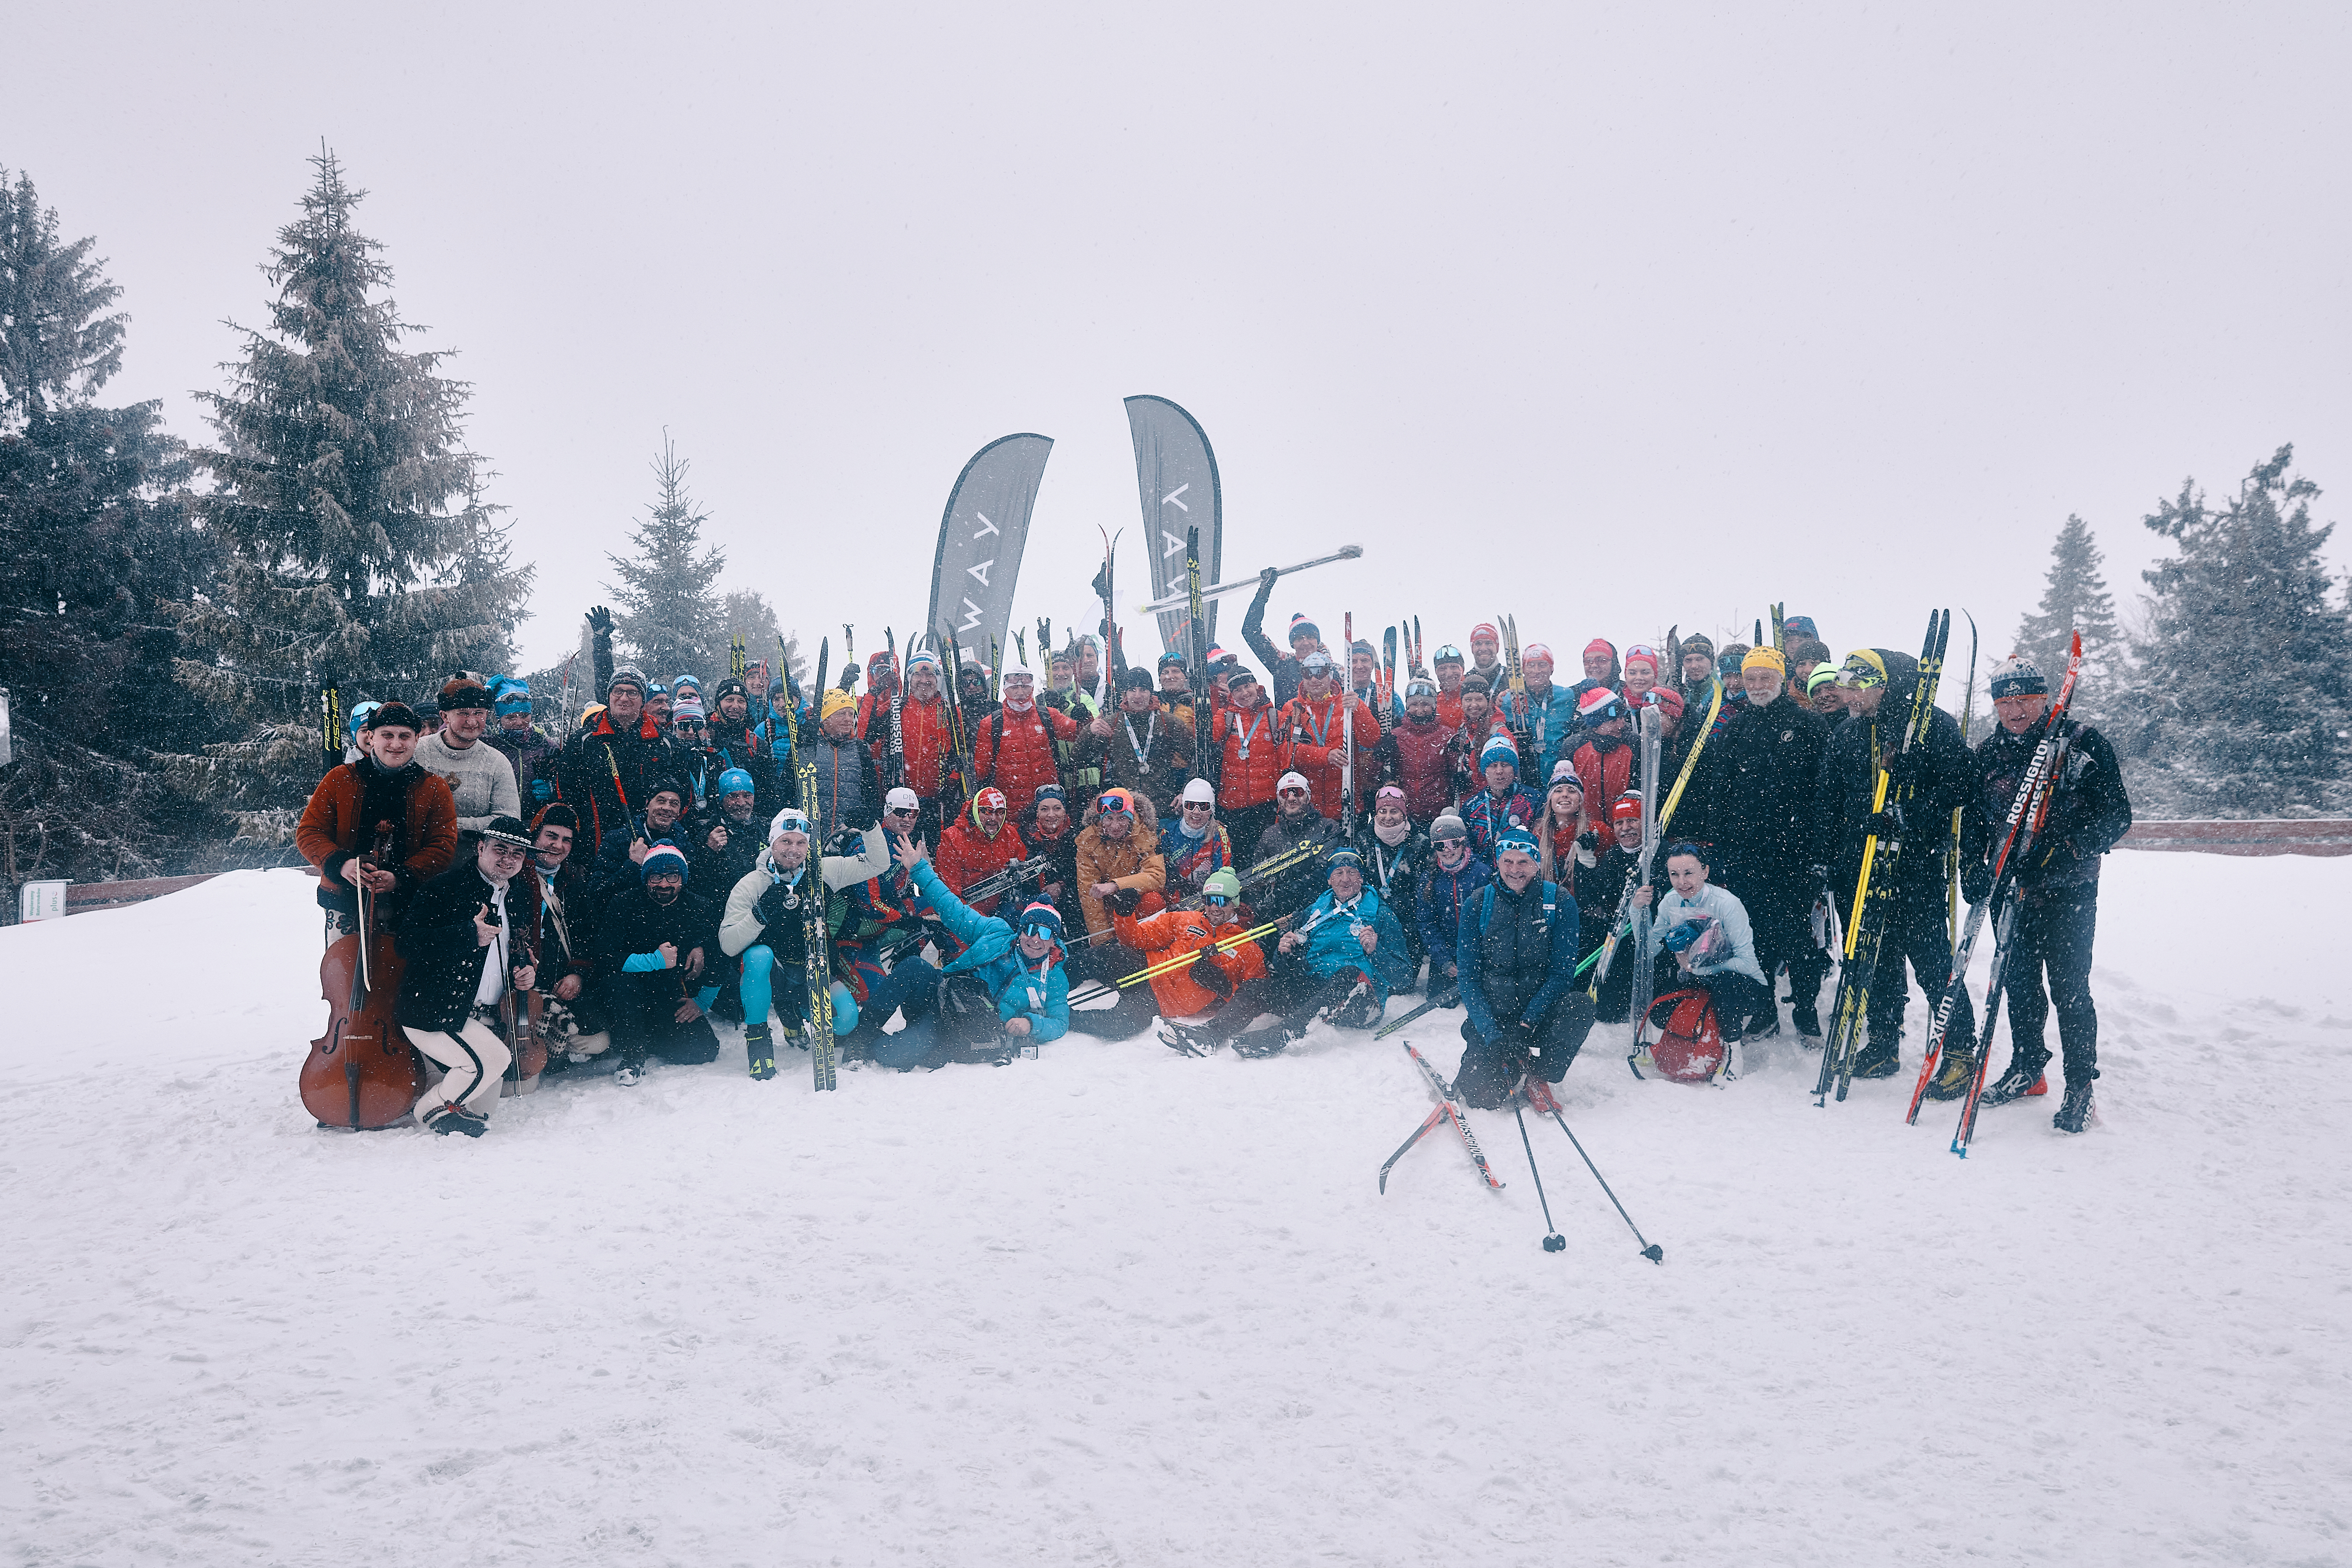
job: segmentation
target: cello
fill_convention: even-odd
[[[415,1051],[395,1020],[402,963],[391,934],[375,926],[376,897],[362,885],[358,888],[359,930],[331,944],[320,964],[322,998],[331,1005],[327,1030],[313,1042],[299,1076],[301,1101],[321,1127],[355,1131],[386,1129],[408,1116],[422,1088]],[[377,868],[393,851],[392,823],[378,823],[375,848],[360,857],[362,864]]]

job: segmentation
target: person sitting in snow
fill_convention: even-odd
[[[1398,917],[1378,893],[1365,885],[1360,855],[1343,846],[1327,853],[1328,889],[1280,939],[1270,979],[1268,1009],[1281,1015],[1276,1027],[1244,1033],[1233,1040],[1238,1055],[1269,1056],[1302,1036],[1318,1018],[1346,1030],[1369,1030],[1378,1021],[1390,992],[1412,979],[1406,943]]]

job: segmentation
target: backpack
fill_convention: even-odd
[[[1711,1082],[1726,1064],[1727,1051],[1721,1036],[1718,1019],[1708,991],[1696,988],[1671,992],[1653,1001],[1646,1021],[1661,1031],[1650,1048],[1653,1061],[1660,1075],[1675,1082],[1696,1083]]]

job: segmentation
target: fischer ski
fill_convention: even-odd
[[[1892,810],[1895,830],[1883,841],[1875,831],[1866,835],[1830,1029],[1824,1042],[1822,1067],[1815,1090],[1817,1106],[1825,1106],[1832,1092],[1843,1103],[1849,1092],[1903,846],[1902,808],[1908,788],[1890,804],[1891,776],[1883,749],[1878,753],[1872,815]],[[1949,612],[1932,612],[1920,654],[1916,686],[1896,752],[1905,756],[1923,741],[1936,714],[1935,696],[1949,631]]]
[[[836,1054],[831,988],[831,952],[828,915],[829,893],[824,879],[821,841],[812,838],[803,877],[812,891],[803,897],[804,967],[807,993],[803,1030],[811,1057],[814,1090],[824,1092],[835,1090]],[[817,772],[814,755],[801,754],[796,773],[803,800],[814,801]]]

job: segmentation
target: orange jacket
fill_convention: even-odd
[[[974,822],[970,808],[943,831],[934,862],[939,876],[961,898],[966,888],[1006,865],[1028,858],[1028,852],[1017,830],[1008,821],[992,841],[983,836]],[[991,896],[971,904],[981,915],[994,914],[999,899]]]
[[[349,909],[354,898],[352,884],[341,874],[352,856],[373,848],[374,822],[362,824],[364,784],[358,761],[337,766],[325,776],[307,804],[296,831],[297,850],[320,871],[320,901],[330,908]],[[404,782],[403,819],[394,825],[395,896],[405,896],[452,864],[458,841],[455,799],[446,782],[413,762],[404,771],[415,774]],[[381,778],[371,758],[362,758]]]
[[[1230,982],[1223,995],[1199,983],[1195,977],[1199,966],[1171,970],[1149,981],[1163,1016],[1173,1018],[1207,1012],[1221,1005],[1237,986],[1267,974],[1262,948],[1255,941],[1239,944],[1234,950],[1198,960],[1200,965],[1216,964]],[[1149,965],[1181,956],[1212,945],[1218,934],[1204,912],[1171,908],[1151,916],[1118,916],[1115,923],[1117,939],[1127,947],[1144,955]],[[1234,925],[1228,934],[1237,934],[1243,927]]]

